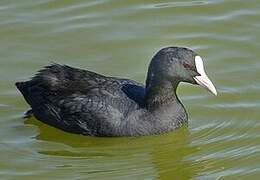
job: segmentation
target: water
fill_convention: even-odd
[[[260,131],[259,96],[260,84],[258,84],[260,63],[260,27],[259,22],[260,14],[258,1],[228,0],[197,0],[165,2],[156,1],[142,2],[135,0],[118,1],[114,0],[91,1],[23,0],[0,0],[0,151],[0,179],[129,179],[259,179],[260,171]],[[129,78],[144,82],[148,64],[151,57],[159,48],[170,45],[188,46],[204,57],[206,70],[218,89],[219,96],[214,97],[201,88],[184,84],[177,91],[189,113],[190,119],[189,126],[181,128],[174,132],[157,136],[130,138],[96,138],[69,134],[46,125],[34,119],[23,119],[23,113],[29,108],[14,86],[14,82],[27,79],[43,66],[53,62],[57,62],[88,69],[104,74]]]

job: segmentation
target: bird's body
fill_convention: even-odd
[[[30,106],[35,117],[43,122],[66,131],[79,134],[98,136],[134,136],[156,134],[172,130],[187,122],[187,114],[183,106],[176,95],[176,89],[181,79],[175,78],[174,82],[164,78],[165,75],[156,76],[156,72],[153,68],[158,65],[157,59],[164,57],[168,51],[176,52],[174,48],[168,48],[160,51],[153,59],[150,65],[145,86],[132,80],[104,76],[90,71],[74,68],[64,65],[55,64],[48,66],[41,70],[29,81],[15,83]],[[176,55],[181,56],[183,52],[181,51]]]

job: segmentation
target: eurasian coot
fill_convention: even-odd
[[[32,109],[31,110],[36,118],[45,123],[68,132],[94,136],[136,136],[157,134],[173,130],[183,124],[187,123],[187,114],[184,107],[176,95],[176,89],[180,82],[186,82],[203,86],[217,96],[216,89],[205,73],[201,57],[191,50],[183,47],[165,47],[155,54],[150,63],[147,75],[146,84],[144,85],[132,80],[105,76],[90,71],[74,68],[66,65],[54,64],[47,66],[38,72],[31,80],[24,82],[17,82],[16,85],[23,95],[25,99]]]

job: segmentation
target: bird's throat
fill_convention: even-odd
[[[176,90],[179,83],[174,83],[167,81],[162,81],[158,82],[148,82],[152,84],[148,85],[147,85],[146,89],[145,102],[147,109],[152,110],[154,110],[161,107],[172,105],[176,103],[179,103],[179,100],[176,94]]]

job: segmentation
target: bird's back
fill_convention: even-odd
[[[107,136],[116,134],[120,134],[120,130],[124,124],[124,121],[130,113],[143,107],[144,97],[144,87],[140,84],[134,81],[126,79],[120,79],[112,77],[108,77],[89,71],[73,68],[65,65],[53,64],[41,70],[29,81],[16,83],[17,88],[21,91],[24,97],[30,106],[35,117],[43,122],[64,130],[75,133],[99,136]]]

